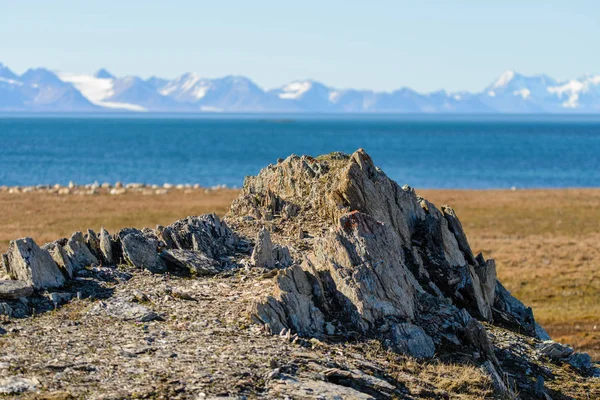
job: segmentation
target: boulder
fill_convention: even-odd
[[[220,262],[208,257],[203,253],[199,251],[173,249],[171,250],[163,250],[160,255],[168,267],[177,270],[182,270],[191,274],[200,276],[209,275],[214,275],[220,272]]]
[[[120,231],[118,235],[121,245],[124,260],[130,265],[140,269],[146,269],[154,273],[162,273],[166,271],[166,265],[157,252],[157,248],[149,242],[141,231],[133,228],[127,228]]]
[[[21,297],[27,297],[33,294],[33,287],[26,282],[17,280],[5,280],[0,282],[0,300],[12,300],[17,299]]]
[[[274,244],[272,253],[274,261],[279,268],[284,268],[290,266],[293,262],[290,253],[289,249],[285,246],[280,246],[282,245]]]
[[[113,250],[112,252],[113,243],[112,239],[106,229],[101,228],[99,240],[99,246],[100,254],[102,261],[104,265],[114,265],[115,261],[113,257]]]
[[[72,279],[75,274],[76,269],[71,260],[71,259],[65,249],[57,242],[50,242],[41,247],[50,253],[51,256],[67,280],[68,279]]]
[[[435,353],[435,345],[431,337],[427,335],[423,329],[411,323],[401,323],[393,326],[392,331],[392,347],[399,353],[404,354],[418,359],[429,358],[433,357]]]
[[[269,231],[264,227],[257,233],[256,243],[253,250],[251,258],[251,263],[255,266],[269,269],[273,269],[275,266],[275,260],[273,254],[273,246],[270,235]]]
[[[86,243],[91,253],[99,260],[101,260],[102,256],[102,254],[100,248],[100,242],[98,237],[94,231],[88,228],[87,232],[84,237]]]
[[[76,272],[79,269],[99,264],[98,260],[90,251],[81,232],[75,232],[68,240],[64,248]]]
[[[239,239],[235,233],[229,228],[225,222],[220,220],[215,214],[205,214],[205,215],[190,217],[176,222],[168,226],[158,230],[158,235],[168,249],[190,250],[201,251],[209,257],[215,259],[232,254],[236,249],[239,243]]]
[[[10,242],[7,253],[8,271],[12,279],[23,281],[37,289],[43,289],[63,286],[65,282],[65,278],[57,265],[48,251],[42,249],[30,238],[24,238]]]

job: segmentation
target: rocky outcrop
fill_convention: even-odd
[[[7,254],[8,273],[12,279],[23,281],[37,289],[43,289],[63,286],[65,282],[65,278],[61,272],[48,251],[42,249],[30,238],[24,238],[10,242]]]
[[[106,229],[101,228],[99,239],[99,245],[101,258],[104,265],[114,265],[113,250],[113,241],[110,235]]]
[[[220,262],[208,257],[203,253],[199,251],[189,250],[171,249],[169,250],[164,250],[160,255],[170,269],[183,271],[196,276],[214,275],[220,272]]]
[[[75,232],[68,240],[64,246],[68,256],[75,270],[99,264],[98,260],[92,253],[87,245],[84,237],[81,232]]]
[[[534,317],[497,283],[495,262],[473,254],[461,224],[452,208],[443,205],[440,209],[418,195],[408,186],[401,187],[384,174],[364,151],[360,150],[349,156],[337,153],[316,158],[291,156],[262,170],[257,176],[246,178],[242,195],[233,204],[228,217],[243,224],[255,220],[277,226],[284,236],[297,236],[297,232],[306,230],[310,248],[304,252],[300,263],[279,272],[276,292],[255,307],[255,319],[270,327],[273,332],[289,329],[301,335],[321,337],[333,332],[344,335],[360,334],[381,339],[397,351],[421,358],[433,356],[438,350],[456,347],[469,347],[486,359],[496,361],[481,321],[492,322],[501,317],[504,326],[536,336]],[[253,257],[255,266],[270,261],[269,253],[261,249],[270,242],[261,229]]]

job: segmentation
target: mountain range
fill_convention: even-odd
[[[116,77],[104,68],[93,74],[78,74],[52,71],[44,68],[32,68],[19,76],[0,62],[0,111],[7,112],[204,112],[357,113],[600,113],[600,75],[590,75],[562,82],[545,75],[526,76],[513,71],[505,71],[491,84],[480,92],[448,92],[443,90],[429,93],[419,93],[407,87],[388,92],[334,88],[312,80],[299,80],[271,90],[265,90],[245,76],[229,76],[213,79],[204,78],[195,73],[186,73],[172,80],[155,77],[144,79],[136,76]]]

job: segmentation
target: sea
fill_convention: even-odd
[[[245,176],[257,174],[262,168],[292,154],[313,156],[336,151],[350,153],[363,147],[387,175],[402,185],[407,184],[417,188],[486,189],[600,187],[600,116],[567,115],[321,115],[204,114],[200,115],[162,114],[100,114],[80,115],[58,114],[0,114],[0,186],[23,186],[53,184],[108,182],[163,184],[199,184],[206,187],[222,185],[241,187]]]

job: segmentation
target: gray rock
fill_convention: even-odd
[[[300,266],[296,265],[280,271],[277,276],[278,289],[274,296],[270,296],[263,302],[255,303],[254,318],[258,321],[269,326],[273,333],[278,333],[285,329],[292,329],[299,334],[305,336],[319,336],[323,334],[325,321],[323,313],[317,308],[312,299],[312,287],[307,274]]]
[[[560,343],[549,340],[541,343],[537,345],[537,349],[539,353],[551,359],[556,360],[562,360],[568,357],[573,353],[573,349]]]
[[[430,358],[435,355],[435,345],[431,337],[427,335],[423,329],[410,323],[401,323],[393,326],[392,331],[393,348],[398,352],[419,359]]]
[[[263,227],[259,232],[256,239],[256,243],[252,252],[251,261],[254,266],[263,268],[272,269],[275,267],[275,260],[273,256],[273,245],[271,240],[269,231]]]
[[[103,312],[110,316],[121,320],[128,321],[147,322],[162,319],[159,315],[148,307],[137,303],[125,296],[117,296],[109,299],[105,302],[100,303],[92,309],[91,313],[96,314]]]
[[[12,377],[7,377],[0,380],[0,394],[7,395],[16,395],[35,390],[39,382],[36,380],[15,376],[10,376]]]
[[[57,242],[52,242],[44,245],[42,248],[50,253],[51,256],[58,266],[63,274],[67,279],[72,279],[75,274],[76,269],[71,260],[66,250]]]
[[[87,232],[84,237],[86,243],[91,253],[99,260],[102,258],[102,254],[100,248],[100,242],[98,237],[94,231],[88,228]]]
[[[544,328],[538,324],[536,322],[535,327],[536,336],[539,340],[546,341],[551,340],[551,338]]]
[[[12,317],[14,313],[13,309],[12,308],[9,304],[4,302],[0,302],[0,315],[5,315],[9,317]]]
[[[286,246],[283,246],[276,244],[273,247],[273,257],[278,267],[283,268],[290,266],[292,263],[292,259],[289,250]]]
[[[71,300],[74,296],[74,294],[73,293],[65,292],[54,292],[52,293],[48,293],[47,296],[54,306],[55,307],[65,304]]]
[[[62,286],[65,282],[65,278],[48,251],[42,249],[30,238],[24,238],[10,242],[9,248],[7,254],[9,273],[12,279],[23,281],[37,289],[42,289],[58,287]]]
[[[100,264],[98,260],[90,251],[81,232],[75,232],[69,239],[64,247],[75,270],[76,271],[82,268]]]
[[[166,247],[171,249],[192,250],[201,251],[209,257],[216,259],[220,257],[232,254],[236,249],[239,244],[239,238],[227,225],[224,221],[220,220],[215,214],[205,214],[200,216],[188,217],[161,229],[157,229],[160,238],[165,243]]]
[[[280,379],[270,381],[270,389],[269,394],[274,398],[282,398],[307,399],[324,400],[322,399],[333,400],[349,399],[360,400],[374,400],[375,397],[359,391],[355,389],[319,380],[303,380],[282,374]]]
[[[114,265],[115,261],[113,257],[113,253],[112,248],[113,246],[112,239],[107,230],[102,227],[100,232],[99,243],[100,251],[102,260],[104,265]]]
[[[168,267],[180,270],[184,270],[194,275],[204,276],[205,275],[214,275],[220,272],[220,262],[208,257],[203,253],[199,251],[174,249],[172,250],[163,250],[160,256],[166,263]]]
[[[17,299],[21,297],[27,297],[33,294],[33,287],[29,284],[23,281],[15,280],[4,280],[0,282],[0,300],[12,300]]]
[[[531,336],[536,337],[536,325],[531,308],[526,306],[521,302],[510,294],[499,281],[497,282],[493,314],[495,322],[504,324]]]
[[[157,248],[148,241],[141,231],[131,228],[120,230],[119,237],[124,258],[127,263],[137,268],[146,269],[154,273],[162,273],[166,271],[166,265],[157,252]]]
[[[582,372],[587,372],[592,369],[592,360],[589,354],[577,352],[573,354],[568,358],[568,363],[573,367]]]

